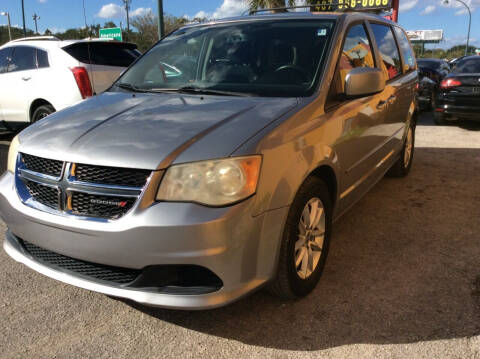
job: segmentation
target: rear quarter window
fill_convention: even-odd
[[[37,60],[38,68],[45,68],[49,67],[48,55],[46,51],[39,49],[37,49]]]
[[[63,50],[80,62],[88,64],[97,65],[121,67],[128,67],[140,56],[134,45],[113,43],[91,43],[89,44],[84,42],[82,43],[77,43],[64,48]]]

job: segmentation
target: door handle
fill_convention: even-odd
[[[22,80],[24,81],[28,81],[32,78],[30,77],[22,77]]]
[[[390,105],[391,105],[396,101],[397,97],[395,95],[391,95],[388,99],[389,100],[387,100]]]
[[[381,100],[377,105],[377,107],[376,105],[377,110],[381,110],[384,109],[387,104],[387,101],[385,101]]]

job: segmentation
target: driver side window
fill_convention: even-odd
[[[375,68],[375,63],[372,48],[367,33],[363,24],[358,24],[350,28],[346,37],[344,44],[331,85],[326,107],[331,107],[341,103],[341,97],[344,93],[345,81],[348,74],[352,69],[359,67],[366,67]]]

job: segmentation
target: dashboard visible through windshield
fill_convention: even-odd
[[[313,92],[318,74],[322,67],[325,55],[335,24],[335,20],[302,20],[265,21],[261,22],[253,21],[189,27],[176,31],[157,44],[124,74],[115,85],[125,90],[145,92],[179,92],[224,94],[229,95],[280,96],[290,97],[307,96]]]

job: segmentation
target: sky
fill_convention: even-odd
[[[450,4],[446,5],[440,0],[400,0],[401,8],[399,22],[405,29],[410,30],[443,29],[445,40],[440,45],[431,45],[441,48],[447,48],[460,43],[465,44],[468,24],[468,15],[466,10],[457,0],[450,0]],[[35,12],[40,18],[38,22],[39,32],[43,33],[47,28],[54,32],[61,32],[68,28],[84,26],[83,0],[24,0],[26,24],[28,28],[34,29],[34,24],[32,16]],[[244,0],[164,0],[164,12],[176,16],[220,18],[242,14],[246,7]],[[125,26],[125,14],[122,8],[123,0],[84,0],[87,24],[98,23],[102,24],[111,20],[118,24],[121,20]],[[0,12],[6,11],[10,13],[12,26],[22,27],[21,0],[0,0]],[[479,28],[480,20],[480,0],[464,0],[472,8],[472,29],[471,42],[476,46],[480,47],[480,35],[475,30]],[[157,0],[131,0],[131,12],[133,16],[143,14],[149,11],[157,12]],[[8,19],[4,16],[0,16],[0,25],[6,25]],[[302,0],[297,0],[301,4]]]

